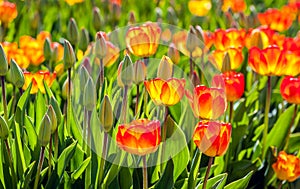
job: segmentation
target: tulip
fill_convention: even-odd
[[[220,117],[225,112],[227,104],[226,102],[226,98],[224,90],[220,88],[209,88],[203,85],[199,85],[194,88],[192,95],[189,91],[186,91],[186,95],[188,99],[193,112],[195,116],[200,118],[209,120],[210,119],[216,119]]]
[[[201,121],[197,123],[193,136],[193,139],[195,143],[201,152],[202,152],[206,155],[211,157],[220,156],[224,155],[228,148],[231,136],[231,125],[230,123],[226,123],[215,121]]]
[[[234,12],[244,12],[246,9],[246,4],[244,0],[225,0],[227,1],[223,1],[223,4],[221,10],[222,8],[222,11],[226,12],[230,9]]]
[[[0,45],[0,76],[5,76],[8,71],[8,63],[6,55],[3,48],[1,44]]]
[[[10,78],[13,84],[18,88],[22,88],[25,82],[24,76],[22,71],[21,69],[16,62],[12,59],[11,61],[10,68]]]
[[[240,49],[233,48],[229,48],[225,50],[215,50],[209,58],[209,59],[212,63],[218,70],[223,71],[223,67],[225,60],[228,62],[229,61],[230,66],[230,70],[235,70],[239,68],[243,62],[243,57],[242,50]],[[226,58],[226,56],[228,56],[227,59]],[[229,56],[229,60],[228,58]],[[227,71],[229,71],[228,69]]]
[[[180,56],[179,52],[173,43],[172,42],[169,46],[168,53],[168,57],[170,57],[170,58],[174,64],[178,64],[180,60]]]
[[[285,154],[287,153],[283,151],[279,152],[279,153],[277,157],[277,161],[271,165],[278,179],[282,180],[282,181],[286,180],[290,182],[292,182],[296,180],[296,179],[300,177],[300,159],[297,157],[293,155],[291,155]]]
[[[156,53],[157,48],[158,48],[161,31],[160,27],[155,23],[147,22],[147,23],[140,26],[130,28],[127,32],[126,35],[125,42],[126,40],[126,45],[129,51],[136,56],[143,57],[148,57]]]
[[[149,80],[144,82],[145,87],[154,103],[157,105],[162,105],[171,106],[176,104],[180,101],[184,94],[185,80],[186,79],[169,78],[171,79],[165,80],[158,78],[154,78],[156,79]]]
[[[135,120],[128,124],[122,124],[118,126],[118,131],[116,137],[117,145],[122,149],[129,153],[142,156],[148,154],[152,153],[156,151],[161,141],[160,130],[160,123],[158,120],[152,121],[145,119],[138,119],[140,120]]]
[[[211,0],[191,0],[188,2],[188,6],[189,10],[193,15],[198,16],[206,16],[209,12],[212,7],[212,5]]]
[[[17,4],[6,1],[1,1],[0,4],[0,21],[7,25],[7,24],[11,22],[16,18],[18,14],[16,5]]]
[[[236,100],[240,99],[244,92],[244,76],[242,73],[238,73],[233,71],[228,71],[230,72],[226,72],[219,75],[215,75],[213,79],[213,85],[216,87],[225,87],[225,92],[227,101],[232,102],[236,101]]]
[[[109,97],[106,95],[105,95],[101,103],[100,107],[99,118],[101,125],[103,128],[105,132],[109,132],[111,129],[112,128],[114,119],[113,118],[113,111],[111,103]]]
[[[92,22],[95,30],[98,31],[99,31],[102,25],[101,19],[100,10],[98,7],[94,7],[93,9],[92,18]]]
[[[162,79],[166,80],[172,77],[173,73],[173,64],[172,60],[168,57],[164,55],[161,60],[158,67],[157,73],[157,77],[161,78]]]
[[[69,41],[65,40],[64,43],[64,64],[66,69],[69,69],[75,64],[76,60],[75,54],[72,46]]]
[[[96,91],[94,83],[92,78],[90,77],[88,77],[85,85],[83,97],[83,104],[86,108],[89,111],[93,111],[94,108],[96,104]]]
[[[84,2],[84,0],[65,0],[65,1],[68,5],[73,6],[75,4]]]
[[[51,73],[47,71],[39,71],[35,73],[33,73],[25,71],[26,72],[23,72],[25,80],[25,82],[23,86],[23,90],[26,90],[32,81],[32,87],[30,93],[30,94],[34,94],[38,92],[39,89],[42,93],[45,93],[44,82],[44,80],[48,87],[51,87],[56,77],[56,73]]]
[[[296,77],[296,78],[290,76],[286,76],[282,81],[280,88],[280,92],[282,96],[287,102],[295,104],[300,104],[300,77]]]
[[[238,30],[234,28],[231,28],[226,30],[218,29],[214,32],[214,44],[217,50],[225,50],[228,48],[241,48],[244,46],[244,42],[246,33],[245,30],[241,29],[242,30]]]
[[[26,68],[30,65],[30,61],[29,59],[26,55],[24,49],[21,49],[19,48],[17,43],[15,42],[13,43],[6,42],[2,43],[3,48],[5,53],[6,53],[8,61],[12,59],[13,59],[17,62],[20,67],[24,69]]]

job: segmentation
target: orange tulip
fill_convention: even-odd
[[[0,4],[0,21],[5,24],[7,24],[14,20],[17,16],[18,14],[16,4],[8,2],[9,1],[1,1]]]
[[[30,65],[30,61],[26,55],[25,54],[24,50],[18,48],[18,44],[14,42],[15,43],[3,42],[5,43],[1,43],[5,52],[5,53],[7,56],[7,60],[8,60],[10,64],[10,60],[13,59],[14,59],[20,67],[24,69],[28,67]]]
[[[214,32],[214,44],[217,50],[224,50],[228,48],[241,48],[244,46],[244,42],[246,33],[245,30],[241,29],[242,30],[238,30],[234,28],[231,28],[226,30],[218,29]]]
[[[300,104],[300,77],[295,78],[290,76],[288,76],[283,79],[280,87],[280,91],[282,96],[287,102],[295,104]]]
[[[159,26],[155,23],[147,22],[147,23],[140,26],[132,27],[127,31],[125,41],[126,41],[126,45],[129,51],[136,56],[143,57],[148,57],[156,53],[156,51],[159,45],[160,36],[161,34],[161,30]]]
[[[224,87],[225,84],[225,89],[226,97],[227,101],[233,102],[239,99],[240,99],[244,92],[244,76],[242,73],[238,73],[233,71],[228,71],[230,72],[226,72],[219,75],[215,75],[213,79],[213,86],[220,87]]]
[[[230,64],[231,70],[235,70],[238,69],[243,62],[244,56],[243,58],[242,50],[240,49],[233,48],[229,48],[225,50],[217,50],[213,51],[211,56],[209,56],[209,59],[214,66],[219,70],[221,71],[223,66],[224,59],[227,53],[229,56],[230,60]]]
[[[147,80],[149,81],[144,81],[144,84],[151,98],[157,106],[158,105],[164,105],[169,106],[177,104],[182,98],[184,94],[185,80],[186,79],[169,78],[171,79],[165,80],[159,78],[155,78],[157,79]]]
[[[160,123],[158,120],[152,121],[145,119],[138,119],[140,120],[135,120],[128,124],[122,124],[118,126],[118,131],[116,135],[116,137],[117,145],[122,149],[129,153],[142,156],[148,154],[152,153],[156,151],[161,141],[160,130]]]
[[[230,123],[226,123],[215,121],[201,121],[197,123],[193,136],[193,139],[195,143],[201,152],[202,152],[206,155],[211,157],[220,156],[224,155],[229,145],[231,134],[231,125]]]
[[[190,92],[186,91],[186,95],[189,101],[189,103],[195,116],[195,117],[199,117],[199,118],[208,120],[211,119],[216,119],[220,117],[225,112],[227,104],[224,90],[220,88],[209,88],[203,85],[199,85],[194,88],[192,95]]]
[[[224,2],[223,0],[222,10],[223,12],[227,12],[230,8],[233,12],[243,12],[245,11],[247,7],[246,8],[246,4],[244,0],[225,0]]]
[[[51,87],[56,77],[56,73],[51,73],[47,71],[39,71],[35,73],[33,73],[25,71],[24,74],[25,82],[23,88],[23,90],[26,90],[32,81],[32,87],[30,93],[30,94],[34,94],[38,92],[39,89],[42,93],[45,93],[44,82],[45,81],[48,87]]]
[[[287,62],[285,57],[286,51],[282,50],[277,46],[270,46],[262,50],[256,47],[251,48],[249,51],[249,58],[248,62],[250,67],[257,73],[261,75],[266,75],[268,76],[275,75],[279,76],[285,74],[285,71]]]
[[[206,16],[209,12],[212,7],[212,5],[211,0],[191,0],[188,2],[188,6],[189,10],[193,15],[198,16]]]
[[[283,180],[283,181],[286,180],[290,182],[292,182],[296,180],[296,179],[300,177],[300,160],[297,156],[285,154],[287,153],[283,151],[281,151],[277,157],[277,161],[271,165],[278,179]]]

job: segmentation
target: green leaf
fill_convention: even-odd
[[[192,161],[190,173],[188,179],[188,188],[194,188],[196,184],[196,179],[198,174],[200,163],[202,152],[201,154],[198,148],[197,148],[193,159]]]
[[[29,182],[30,184],[32,174],[35,167],[35,165],[36,161],[34,161],[29,165],[24,173],[24,178],[25,178],[22,184],[22,188],[25,189],[29,187]]]
[[[28,101],[29,97],[32,84],[33,83],[31,83],[22,95],[19,100],[17,104],[16,112],[15,114],[15,118],[16,122],[18,122],[22,127],[24,123],[25,111],[25,107]]]
[[[35,124],[37,129],[37,133],[39,133],[39,129],[41,122],[42,119],[46,112],[46,102],[44,98],[42,93],[39,91],[41,90],[39,90],[36,96],[35,105]]]
[[[88,165],[89,165],[91,158],[92,157],[87,157],[78,168],[79,169],[77,169],[71,174],[71,178],[73,181],[78,179],[83,173]]]
[[[294,133],[290,135],[290,137],[287,150],[288,153],[293,153],[298,150],[300,149],[300,133],[298,132],[299,133]]]
[[[212,178],[208,179],[207,184],[207,186],[206,187],[210,189],[210,188],[217,189],[223,189],[226,182],[227,176],[228,174],[227,173],[223,173],[223,174],[218,175]],[[201,183],[197,185],[196,189],[202,189],[203,183]]]
[[[167,163],[167,165],[164,172],[163,173],[161,178],[155,186],[154,188],[156,189],[169,188],[173,188],[174,183],[173,176],[174,164],[172,160],[173,159],[169,159]]]
[[[74,108],[71,107],[71,120],[70,118],[71,123],[71,127],[72,133],[74,137],[78,142],[81,146],[83,144],[81,129],[80,130],[81,126],[77,118]]]
[[[126,189],[130,189],[130,188],[133,184],[133,182],[131,174],[128,167],[122,167],[120,170],[119,175],[119,179],[120,187],[123,189],[123,188]]]
[[[226,185],[224,189],[237,189],[235,188],[243,189],[247,188],[248,185],[253,173],[253,171],[252,171],[247,174],[247,175],[240,179],[230,183],[231,184]]]
[[[285,140],[289,131],[292,118],[295,106],[296,105],[293,105],[286,109],[284,113],[282,113],[271,130],[267,136],[267,141],[264,153],[265,154],[270,146],[275,146],[278,148],[282,147],[282,145],[284,145]]]
[[[25,128],[28,138],[29,146],[32,151],[34,151],[35,147],[36,147],[38,138],[37,139],[37,134],[33,125],[32,121],[30,117],[26,116],[25,119]]]

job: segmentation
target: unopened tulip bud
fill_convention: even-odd
[[[65,40],[64,43],[64,64],[66,69],[69,69],[70,68],[75,64],[76,60],[75,54],[73,49],[69,41]]]
[[[0,45],[0,76],[5,76],[8,71],[8,62],[6,56],[6,55],[3,48],[1,44]]]
[[[69,79],[66,79],[62,87],[62,95],[63,99],[67,99],[69,88]],[[71,84],[71,91],[72,89],[72,82]]]
[[[199,45],[202,49],[204,46],[204,33],[202,29],[198,24],[195,28],[197,39],[198,37],[197,41],[201,44]]]
[[[82,62],[82,66],[85,67],[89,74],[91,74],[92,70],[92,68],[90,62],[90,58],[89,57],[85,57]]]
[[[5,139],[7,138],[9,134],[9,130],[8,126],[6,122],[2,116],[0,116],[0,137],[1,139]]]
[[[159,78],[166,80],[172,77],[173,73],[173,64],[172,60],[168,57],[164,55],[161,60],[158,67],[157,76]]]
[[[51,58],[50,57],[51,61],[56,62],[58,58],[58,47],[56,46],[55,45],[52,51]]]
[[[96,31],[99,31],[101,27],[102,23],[101,25],[101,18],[100,11],[98,7],[94,7],[93,10],[93,15],[92,19],[93,25]]]
[[[44,52],[44,56],[46,60],[50,60],[52,55],[51,43],[49,38],[46,38],[45,42],[44,43],[44,49],[43,47]]]
[[[102,126],[105,132],[109,132],[111,129],[113,125],[113,112],[110,100],[108,96],[106,95],[105,95],[101,103],[100,108],[100,112],[99,119]]]
[[[87,83],[87,81],[89,78],[90,77],[88,72],[86,68],[84,66],[80,66],[79,71],[80,86],[80,90],[83,91],[84,91],[86,83]]]
[[[21,69],[15,61],[14,59],[11,59],[10,68],[10,78],[13,84],[18,88],[22,88],[25,82],[24,75]]]
[[[91,77],[89,77],[85,85],[84,93],[83,98],[83,104],[86,108],[88,111],[92,111],[94,109],[96,102],[96,91],[94,83]]]
[[[67,36],[68,39],[72,45],[76,45],[78,43],[79,35],[78,28],[76,22],[74,18],[71,18],[68,25]]]
[[[268,43],[268,39],[267,35],[263,32],[257,30],[253,30],[250,37],[250,47],[251,47],[255,46],[261,49],[263,49],[267,47]],[[263,39],[266,39],[265,42],[266,40],[265,44]]]
[[[40,126],[38,138],[40,145],[44,147],[50,142],[51,131],[52,125],[51,121],[48,115],[46,113],[42,119]]]
[[[52,134],[56,131],[57,127],[57,117],[53,107],[51,106],[53,105],[49,105],[48,112],[47,110],[47,115],[48,115],[51,122],[51,132]]]
[[[62,120],[62,113],[60,108],[56,99],[52,96],[50,99],[49,105],[50,104],[52,106],[56,116],[57,121],[57,125],[61,125],[60,124]]]
[[[126,86],[131,86],[133,79],[133,72],[134,74],[133,65],[131,59],[129,56],[130,55],[125,55],[122,66],[121,74],[120,72],[122,83]]]
[[[169,23],[169,24],[174,25],[178,24],[177,23],[177,17],[173,8],[172,7],[168,7],[167,12],[167,19]]]
[[[138,84],[144,81],[146,77],[146,73],[147,71],[146,66],[142,60],[138,60],[133,66],[134,72],[134,77],[133,82],[136,84]]]
[[[175,46],[174,43],[171,43],[169,46],[168,53],[168,57],[170,57],[170,58],[174,64],[178,64],[180,60],[180,56],[179,52]]]
[[[231,68],[230,57],[228,53],[226,53],[223,60],[222,70],[221,70],[223,73],[231,70]]]
[[[197,43],[197,37],[195,28],[192,26],[190,26],[190,29],[188,33],[186,44],[187,49],[189,52],[193,52],[196,48],[198,44]]]
[[[129,15],[128,24],[130,25],[131,24],[135,24],[136,22],[136,20],[135,15],[133,11],[130,11]]]
[[[80,50],[83,50],[81,51],[85,52],[88,46],[89,42],[89,36],[88,32],[84,27],[82,30],[81,28],[81,33],[79,41],[79,46],[78,46]]]
[[[96,40],[94,48],[96,57],[100,59],[102,59],[106,56],[107,52],[107,48],[106,41],[104,37],[101,32],[97,32],[96,36]]]
[[[161,8],[157,7],[155,9],[156,21],[161,21],[162,17],[162,12]]]

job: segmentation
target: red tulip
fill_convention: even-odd
[[[287,102],[295,104],[300,104],[300,77],[295,78],[290,76],[288,76],[283,79],[280,87],[280,91],[282,96]]]

